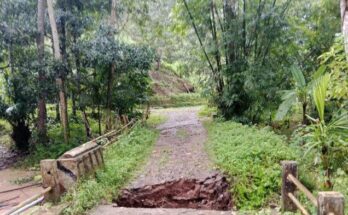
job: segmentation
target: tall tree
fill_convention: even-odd
[[[340,0],[340,10],[342,25],[342,33],[344,37],[344,43],[345,51],[348,55],[348,1],[346,0]]]
[[[116,66],[114,62],[111,65],[108,76],[107,92],[106,103],[106,130],[110,130],[112,126],[111,106],[112,106],[111,100],[112,98],[112,91],[114,79],[115,72]],[[115,36],[114,35],[115,26],[116,22],[116,0],[112,0],[111,4],[111,8],[109,20],[109,24],[111,29],[110,34],[111,37]]]
[[[41,143],[45,143],[48,141],[46,123],[47,116],[46,105],[46,94],[44,85],[46,84],[45,82],[46,78],[44,70],[44,47],[45,15],[45,10],[46,0],[38,0],[38,4],[37,27],[38,31],[36,40],[38,53],[38,60],[40,67],[38,73],[39,88],[38,113],[38,135]]]
[[[65,89],[65,71],[64,71],[60,68],[56,78],[56,82],[59,92],[60,118],[63,130],[64,138],[65,142],[68,142],[69,136],[69,129],[68,118],[67,105]],[[53,1],[51,0],[47,0],[47,4],[50,23],[52,35],[53,44],[54,50],[54,54],[55,60],[61,64],[63,63],[62,61],[62,57],[59,42],[59,37],[56,24],[53,5]]]

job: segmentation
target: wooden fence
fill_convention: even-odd
[[[305,215],[311,215],[307,210],[300,202],[296,197],[296,191],[298,190],[304,193],[304,194],[317,209],[317,215],[344,215],[344,197],[341,193],[332,191],[326,192],[319,192],[317,197],[314,196],[298,179],[297,165],[296,161],[282,161],[282,189],[281,193],[282,197],[282,210],[295,212],[298,210]]]

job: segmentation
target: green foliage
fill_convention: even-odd
[[[167,119],[166,117],[160,114],[151,113],[147,121],[146,122],[146,123],[149,127],[154,128],[158,125],[164,123]]]
[[[339,100],[342,103],[348,99],[348,72],[347,55],[345,54],[342,37],[337,37],[335,42],[330,49],[330,50],[322,54],[319,58],[320,60],[321,70],[330,74],[331,76],[331,83],[329,87],[328,93],[328,97]]]
[[[212,116],[217,114],[218,113],[218,109],[216,107],[207,105],[204,105],[200,110],[198,114],[199,116],[204,117],[212,117]]]
[[[62,200],[70,205],[64,210],[64,214],[81,214],[99,203],[103,199],[110,201],[114,198],[131,177],[135,170],[139,168],[139,164],[143,161],[148,153],[151,152],[151,147],[157,136],[157,132],[151,130],[147,128],[138,125],[128,134],[121,137],[116,143],[109,146],[105,151],[104,157],[105,163],[105,167],[97,171],[96,178],[88,178],[80,181],[77,187],[69,191],[67,195]]]
[[[84,85],[88,90],[83,93],[82,94],[81,98],[85,98],[83,104],[91,105],[96,104],[105,106],[107,89],[111,66],[113,62],[116,66],[116,78],[112,93],[112,109],[119,114],[131,114],[136,106],[137,105],[145,103],[148,99],[150,93],[149,84],[148,71],[154,58],[154,54],[152,50],[146,46],[132,45],[124,43],[118,39],[110,36],[111,29],[106,26],[101,26],[96,33],[94,38],[92,40],[82,41],[80,45],[81,52],[87,68],[92,70],[94,73]],[[105,100],[100,99],[101,95]],[[92,100],[87,98],[92,96]]]
[[[150,102],[151,106],[164,107],[177,107],[190,106],[194,106],[203,105],[207,103],[206,99],[197,93],[184,93],[180,94],[167,96],[155,96],[151,97]]]
[[[61,130],[58,123],[49,128],[48,135],[50,139],[50,143],[46,145],[38,144],[34,145],[30,150],[30,155],[25,158],[24,160],[19,162],[18,165],[24,167],[39,167],[40,160],[45,159],[56,159],[67,151],[84,143],[88,140],[86,136],[82,122],[77,122],[79,123],[73,122],[75,123],[70,123],[70,136],[69,144],[65,144],[63,134],[60,132]],[[97,123],[93,123],[92,126],[95,124]]]
[[[277,120],[282,120],[287,114],[292,107],[296,102],[300,102],[302,105],[306,105],[307,106],[309,98],[308,99],[310,92],[309,86],[307,86],[304,76],[301,70],[298,68],[293,67],[291,71],[293,79],[295,83],[295,89],[291,90],[287,90],[283,91],[282,99],[283,101],[279,107],[275,118]],[[305,108],[303,111],[306,112]]]
[[[311,138],[306,144],[308,151],[315,150],[317,154],[317,158],[321,161],[321,166],[324,172],[325,180],[325,187],[331,189],[333,186],[331,179],[333,173],[337,168],[341,168],[343,164],[347,163],[346,155],[348,147],[348,112],[344,110],[335,113],[330,121],[326,121],[325,115],[325,105],[327,97],[327,91],[330,81],[330,74],[325,74],[316,80],[313,87],[313,97],[319,117],[319,120],[308,117],[315,123],[309,127],[311,129],[307,136]]]
[[[209,139],[208,146],[212,151],[217,165],[222,171],[228,175],[231,185],[231,192],[233,196],[234,202],[239,209],[253,209],[261,207],[272,200],[276,201],[279,197],[278,194],[280,189],[281,175],[280,161],[285,160],[292,160],[297,159],[298,151],[294,148],[287,145],[284,137],[277,135],[266,128],[260,129],[256,127],[245,126],[234,122],[214,122],[206,124]]]

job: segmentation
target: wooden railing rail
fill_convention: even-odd
[[[310,201],[317,209],[317,215],[344,215],[344,197],[341,193],[337,192],[319,192],[317,198],[298,180],[297,173],[297,163],[294,161],[283,161],[282,164],[282,210],[295,212],[298,210],[305,215],[311,215],[306,209],[299,201],[296,197],[296,191],[298,190],[304,193],[305,195]]]

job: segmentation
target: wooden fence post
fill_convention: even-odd
[[[319,192],[318,195],[318,215],[332,215],[330,214],[339,215],[344,215],[344,197],[341,193],[332,191],[330,192]]]
[[[285,211],[289,211],[294,212],[298,209],[297,208],[296,206],[288,196],[288,193],[293,193],[291,194],[295,195],[296,187],[292,182],[287,179],[288,175],[291,174],[295,177],[297,178],[297,162],[295,161],[283,161],[281,162],[282,166],[282,187],[281,191],[282,201],[281,200],[282,206],[282,210]]]

